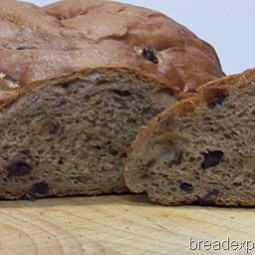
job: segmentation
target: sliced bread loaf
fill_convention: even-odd
[[[147,126],[141,129],[135,141],[132,146],[130,158],[125,174],[127,186],[134,192],[147,192],[150,199],[154,202],[166,205],[181,205],[185,204],[239,206],[255,206],[255,129],[255,68],[242,74],[220,79],[209,83],[199,88],[197,96],[180,102],[153,118]]]
[[[2,19],[0,45],[0,111],[0,198],[29,198],[51,196],[62,196],[76,194],[95,194],[127,191],[124,182],[123,172],[127,159],[127,148],[135,137],[138,127],[145,124],[147,120],[172,104],[180,92],[194,91],[196,87],[207,81],[223,76],[218,59],[212,47],[202,41],[185,28],[163,15],[147,9],[106,1],[64,1],[42,8],[31,4],[8,0],[1,0],[0,13]]]

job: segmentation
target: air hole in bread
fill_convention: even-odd
[[[176,156],[175,159],[173,159],[170,163],[169,161],[168,166],[172,167],[170,166],[174,165],[180,165],[182,163],[183,155],[183,151],[179,151]]]
[[[70,87],[72,83],[68,82],[64,82],[66,83],[62,83],[61,86],[62,88],[66,89]]]
[[[219,96],[208,103],[208,107],[210,108],[214,108],[219,105],[220,105],[225,101],[226,97],[225,95],[220,95],[222,96]]]
[[[110,90],[119,96],[122,97],[127,97],[132,95],[133,94],[129,91],[125,90],[121,90],[113,89],[115,90]]]
[[[151,158],[148,164],[149,165],[151,169],[155,168],[154,170],[158,169],[159,165],[165,168],[166,167],[170,167],[180,165],[184,156],[185,144],[189,141],[179,133],[170,132],[165,134],[164,134],[157,139],[157,140],[152,143],[154,143],[152,147],[150,152]],[[157,161],[157,159],[159,164],[154,164],[153,162]]]

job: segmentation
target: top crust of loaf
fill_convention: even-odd
[[[163,111],[155,117],[149,121],[148,126],[153,125],[153,123],[157,123],[166,119],[170,120],[172,118],[177,115],[181,115],[195,110],[199,107],[205,105],[210,102],[215,98],[222,95],[229,95],[232,91],[241,86],[244,86],[245,82],[251,81],[255,81],[255,68],[247,70],[240,74],[232,75],[220,78],[213,81],[207,83],[197,88],[197,92],[194,96],[187,99],[182,100],[178,102],[171,107]]]
[[[197,86],[214,79],[223,76],[217,56],[213,48],[201,40],[187,29],[164,15],[154,11],[126,4],[96,0],[72,0],[63,1],[41,8],[29,3],[20,2],[12,0],[1,0],[0,11],[1,18],[0,59],[0,72],[14,81],[22,87],[41,82],[63,77],[90,69],[97,70],[107,68],[112,68],[116,70],[120,68],[132,69],[178,91],[193,91]],[[144,48],[152,49],[159,63],[154,63],[141,55]]]

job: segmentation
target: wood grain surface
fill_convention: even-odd
[[[7,255],[134,255],[209,254],[247,254],[245,250],[237,251],[189,250],[189,240],[224,240],[228,239],[239,241],[251,240],[255,241],[255,209],[247,209],[218,208],[204,207],[164,207],[148,203],[145,196],[139,195],[83,197],[38,200],[33,202],[27,201],[0,201],[0,255]],[[255,254],[255,249],[248,254]]]

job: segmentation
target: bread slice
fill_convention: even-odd
[[[193,93],[199,85],[223,76],[220,64],[214,49],[187,29],[164,15],[154,11],[129,5],[107,1],[95,0],[66,0],[41,8],[31,4],[10,0],[1,0],[0,11],[1,18],[0,57],[0,198],[30,198],[50,196],[63,196],[75,194],[96,194],[128,191],[124,184],[124,166],[127,161],[127,149],[134,138],[139,126],[144,125],[147,120],[172,104],[182,93]]]
[[[185,204],[208,205],[241,206],[255,206],[255,129],[255,68],[242,74],[220,79],[198,88],[198,96],[178,102],[177,104],[161,113],[157,117],[153,118],[147,126],[141,129],[135,141],[132,145],[130,160],[126,168],[125,176],[127,185],[133,192],[147,192],[151,201],[165,205],[181,205]]]
[[[59,196],[75,194],[93,194],[117,192],[123,192],[127,190],[124,185],[123,170],[127,160],[127,149],[137,132],[138,127],[144,124],[147,120],[173,103],[174,97],[170,90],[130,71],[121,70],[105,71],[79,74],[67,80],[51,83],[49,82],[33,88],[28,91],[8,107],[6,105],[2,112],[0,123],[1,128],[0,161],[1,168],[0,179],[0,197],[12,198],[52,196]]]

